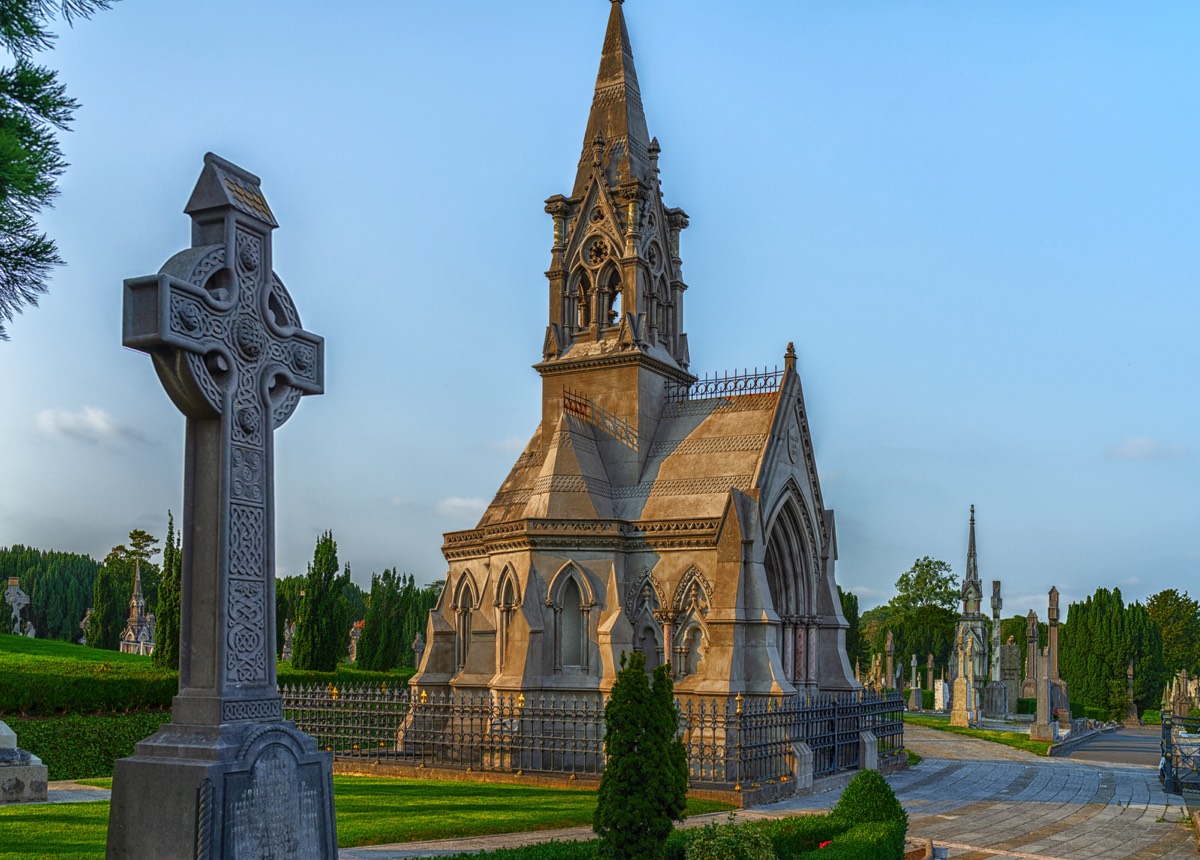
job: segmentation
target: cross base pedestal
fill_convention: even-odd
[[[207,726],[167,724],[160,731],[136,745],[134,756],[115,762],[106,858],[113,860],[154,857],[158,860],[253,860],[268,857],[280,860],[335,859],[337,855],[332,782],[332,754],[316,750],[316,741],[298,731],[292,723],[278,720]]]

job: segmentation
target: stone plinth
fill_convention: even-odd
[[[975,690],[968,682],[966,678],[961,675],[953,683],[952,710],[950,720],[950,725],[966,727],[970,725],[974,718],[974,700]]]
[[[48,769],[37,756],[17,747],[15,734],[4,722],[0,722],[0,803],[43,801],[47,800]]]
[[[934,696],[934,710],[941,712],[946,711],[949,703],[949,690],[945,681],[941,679],[936,679],[933,684]]]

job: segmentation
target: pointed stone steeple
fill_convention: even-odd
[[[133,588],[133,592],[130,602],[130,618],[135,619],[145,614],[145,603],[141,588],[140,575],[140,560],[135,558],[135,575]]]
[[[614,187],[635,180],[650,184],[650,141],[628,33],[622,9],[623,0],[612,0],[612,4],[590,113],[583,143],[583,148],[573,193],[576,198],[586,191],[597,141],[602,141],[603,169]]]
[[[570,388],[634,427],[639,435],[652,436],[670,384],[689,384],[696,378],[689,373],[690,353],[684,326],[684,297],[687,287],[681,272],[680,234],[689,224],[684,210],[665,207],[659,177],[660,144],[649,136],[621,0],[612,0],[582,151],[571,195],[555,195],[545,202],[553,221],[553,244],[549,271],[548,318],[537,371],[543,375],[543,425],[548,438],[555,430],[563,410],[563,390]],[[637,376],[638,397],[615,396],[629,390],[630,370]]]
[[[979,614],[983,591],[982,584],[978,573],[976,547],[974,505],[970,505],[970,514],[969,537],[966,570],[962,590],[963,610],[966,615]]]

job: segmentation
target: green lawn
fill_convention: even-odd
[[[1050,742],[1031,740],[1026,733],[952,726],[947,718],[905,713],[904,718],[905,723],[996,743],[1023,750],[1037,755],[1048,756]]]
[[[516,785],[335,776],[334,783],[339,846],[344,847],[590,825],[596,802],[596,791],[585,789],[548,789]],[[99,802],[0,808],[0,860],[38,860],[42,858],[103,859],[109,803]],[[689,799],[687,815],[731,809],[728,804]],[[108,786],[112,780],[85,780],[89,785]]]

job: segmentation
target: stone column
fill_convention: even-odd
[[[1001,582],[993,579],[991,600],[992,616],[992,652],[991,681],[998,682],[1002,681],[1001,674],[1001,612],[1003,603],[1001,595]]]
[[[1057,588],[1052,586],[1049,592],[1048,615],[1048,673],[1047,677],[1052,680],[1059,680],[1058,651],[1059,596]]]
[[[781,651],[784,676],[789,682],[797,681],[796,664],[796,620],[794,616],[783,616],[781,628]]]
[[[1039,653],[1039,635],[1038,618],[1035,612],[1031,609],[1028,613],[1026,621],[1026,655],[1025,678],[1021,688],[1021,698],[1034,698],[1037,694],[1037,688]]]
[[[934,682],[933,676],[934,660],[932,653],[927,654],[926,667],[926,683],[925,688],[932,690]]]
[[[1035,720],[1030,729],[1030,735],[1031,739],[1055,741],[1058,736],[1058,724],[1052,719],[1051,704],[1051,680],[1048,676],[1049,648],[1045,648],[1037,656],[1040,672],[1036,683],[1037,691],[1037,708]]]
[[[674,663],[674,645],[672,637],[672,630],[674,619],[674,613],[668,609],[658,609],[653,612],[654,618],[660,623],[663,633],[663,660],[668,666],[668,670],[674,678],[677,670]]]

